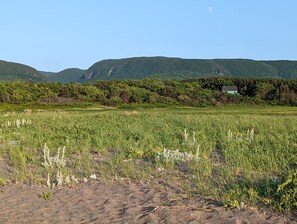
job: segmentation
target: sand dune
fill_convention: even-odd
[[[216,202],[199,197],[195,197],[190,199],[183,195],[179,195],[175,192],[153,187],[152,185],[131,183],[116,182],[110,185],[97,181],[77,185],[74,189],[65,188],[59,189],[49,189],[45,187],[13,184],[5,186],[0,188],[0,223],[105,223],[227,223],[297,223],[297,220],[293,217],[289,217],[279,216],[266,210],[259,210],[252,208],[229,210],[221,206],[218,206]],[[42,192],[51,192],[52,196],[47,200],[41,197]]]

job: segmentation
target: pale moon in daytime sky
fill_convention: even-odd
[[[209,6],[208,8],[208,12],[211,13],[213,12],[213,7]]]

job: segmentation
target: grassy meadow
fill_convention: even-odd
[[[297,205],[297,107],[250,107],[230,106],[215,108],[196,108],[120,109],[99,107],[95,108],[42,109],[1,110],[0,115],[0,185],[18,182],[22,183],[46,185],[50,187],[73,186],[80,182],[99,178],[108,182],[116,180],[144,181],[157,187],[157,180],[165,181],[167,185],[176,188],[180,192],[189,196],[200,195],[220,201],[229,207],[239,207],[262,205],[268,206],[277,211],[285,212],[296,211]]]

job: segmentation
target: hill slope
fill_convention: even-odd
[[[213,65],[207,60],[200,60],[182,59],[176,58],[154,57],[142,57],[138,58],[133,58],[110,60],[104,60],[96,63],[89,68],[86,72],[82,78],[83,81],[92,80],[132,79],[141,79],[146,78],[152,76],[156,76],[166,78],[170,78],[171,75],[178,76],[178,75],[185,76],[197,76],[198,73],[201,76],[208,76],[213,74]]]
[[[181,79],[201,77],[221,76],[248,77],[263,77],[286,78],[297,78],[297,61],[260,61],[245,59],[214,59],[210,60],[206,59],[186,59],[159,57],[140,57],[136,58],[132,58],[109,60],[103,60],[96,63],[89,68],[81,78],[81,81],[108,80],[117,79],[115,80],[128,79],[139,79],[156,77],[163,79]]]
[[[0,80],[3,81],[25,80],[29,80],[41,82],[47,80],[46,76],[45,76],[35,69],[29,66],[17,63],[9,62],[0,60]]]
[[[278,75],[282,77],[283,78],[292,79],[297,78],[297,61],[279,60],[275,61],[262,61],[262,62],[267,64],[273,67],[277,71]]]
[[[49,72],[43,71],[39,71],[39,72],[47,77],[51,76],[57,73],[53,72]]]
[[[87,71],[85,70],[84,70],[76,68],[68,68],[70,69],[66,69],[57,73],[49,72],[41,72],[47,76],[49,81],[52,82],[70,83],[73,82],[79,82],[82,75]]]
[[[92,65],[88,70],[84,70],[76,68],[69,68],[57,73],[53,72],[40,72],[33,68],[22,64],[0,61],[0,80],[10,81],[17,80],[47,81],[64,83],[77,82],[84,82],[100,80],[112,80],[135,79],[153,78],[166,79],[174,79],[178,80],[195,78],[219,76],[238,77],[267,77],[293,79],[297,79],[297,61],[289,61],[285,60],[273,61],[260,61],[245,59],[188,59],[159,57],[140,57],[136,58],[114,59],[100,61]]]

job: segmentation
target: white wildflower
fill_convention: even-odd
[[[184,130],[184,140],[186,144],[188,141],[188,135],[186,127]]]
[[[20,128],[21,124],[21,120],[17,119],[15,122],[17,128]]]
[[[47,181],[47,185],[50,189],[51,185],[49,173],[48,172]]]
[[[199,161],[200,157],[197,155],[199,155],[199,151],[196,152],[196,154],[189,153],[185,152],[181,152],[177,149],[178,150],[169,150],[165,148],[164,148],[163,152],[157,154],[157,159],[162,160],[166,162],[173,161],[180,161],[184,162],[189,161]]]
[[[44,155],[44,163],[42,163],[46,168],[55,167],[53,166],[61,167],[65,167],[66,163],[64,158],[65,148],[66,147],[63,147],[62,152],[61,158],[60,155],[60,148],[58,148],[58,151],[56,156],[51,157],[50,154],[50,149],[48,148],[46,142],[43,149]]]
[[[249,128],[246,133],[243,133],[237,132],[234,136],[233,133],[229,128],[228,133],[228,142],[236,141],[237,142],[241,142],[252,143],[254,140],[254,129],[249,130]]]
[[[233,139],[233,134],[230,128],[228,131],[228,140],[230,143]]]
[[[63,184],[63,174],[59,171],[58,170],[56,177],[57,183],[57,187],[61,187]]]
[[[240,204],[239,208],[243,209],[246,208],[246,204],[244,202],[240,202]]]
[[[72,175],[71,178],[72,182],[77,183],[79,182],[77,178],[74,177],[76,176]]]
[[[90,178],[96,180],[97,178],[96,174],[94,174],[90,176]]]
[[[65,181],[66,185],[70,185],[71,181],[69,175],[67,175],[67,178],[66,176]]]

